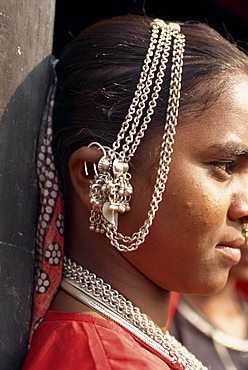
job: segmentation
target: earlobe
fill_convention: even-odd
[[[68,163],[69,172],[71,184],[73,190],[81,200],[87,207],[90,207],[89,196],[89,181],[93,179],[94,173],[93,164],[96,164],[102,156],[104,154],[96,147],[91,147],[89,148],[85,147],[81,147],[74,152],[71,156]]]

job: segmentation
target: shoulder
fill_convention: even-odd
[[[139,343],[128,333],[123,329],[111,321],[87,315],[75,313],[49,311],[44,321],[39,327],[34,336],[33,341],[24,365],[23,370],[33,370],[58,369],[62,370],[75,369],[87,369],[92,370],[96,369],[117,370],[128,369],[139,370],[148,370],[157,368],[166,370],[170,368],[157,356]]]

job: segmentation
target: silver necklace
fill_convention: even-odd
[[[208,321],[201,316],[196,310],[192,309],[188,303],[181,299],[179,304],[177,308],[178,312],[190,323],[204,334],[209,337],[215,342],[221,344],[227,348],[241,352],[248,352],[248,339],[239,339],[227,334],[215,327]]]
[[[63,277],[61,283],[61,287],[71,295],[104,317],[116,323],[131,333],[138,340],[151,347],[161,356],[166,359],[167,363],[175,369],[186,370],[208,370],[205,366],[178,341],[168,333],[164,334],[146,315],[141,313],[138,307],[134,307],[130,301],[129,301],[116,290],[112,289],[112,287],[94,274],[73,262],[68,258],[65,257],[63,267]]]

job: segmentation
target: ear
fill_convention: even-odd
[[[97,163],[103,154],[101,150],[97,147],[92,146],[88,148],[86,147],[82,147],[76,150],[71,156],[68,163],[71,184],[73,190],[81,200],[86,207],[90,209],[91,207],[89,200],[89,181],[93,178],[94,174],[93,167],[93,163]],[[88,173],[85,173],[85,166],[87,166]]]

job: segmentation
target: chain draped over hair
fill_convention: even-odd
[[[180,97],[185,37],[180,31],[180,24],[172,23],[166,24],[163,20],[155,19],[151,22],[152,28],[150,42],[135,93],[127,114],[115,141],[111,148],[102,146],[98,143],[92,143],[88,146],[97,145],[103,152],[103,157],[99,160],[98,169],[95,173],[94,179],[90,183],[90,201],[92,205],[90,220],[90,230],[106,234],[111,244],[119,250],[124,252],[136,250],[144,241],[161,202],[168,175],[176,129]],[[159,164],[149,211],[146,220],[139,230],[131,236],[125,236],[118,232],[118,212],[123,213],[130,210],[129,204],[133,190],[130,183],[129,162],[134,155],[148,127],[155,109],[165,74],[169,56],[172,49],[172,64],[170,74],[170,84],[166,117],[159,159]],[[143,122],[139,122],[144,115]],[[146,113],[143,112],[147,108]]]

